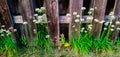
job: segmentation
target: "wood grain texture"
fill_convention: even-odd
[[[45,0],[46,6],[46,12],[47,18],[48,30],[52,43],[54,46],[59,46],[59,18],[58,5],[58,0]]]
[[[5,25],[6,29],[10,29],[8,28],[12,27],[10,19],[9,12],[6,0],[0,0],[0,23],[3,25]]]
[[[71,16],[70,25],[69,34],[69,38],[76,35],[77,37],[80,33],[80,24],[79,26],[80,22],[76,23],[75,24],[75,19],[76,19],[74,15],[73,17],[73,12],[77,12],[77,14],[81,16],[82,14],[82,10],[81,9],[83,4],[83,0],[70,0],[70,4],[69,2],[70,6],[70,12]],[[77,29],[77,31],[74,30]],[[80,21],[80,18],[79,19]],[[76,24],[77,24],[77,25],[76,26]],[[74,28],[74,26],[75,26],[75,27]]]
[[[116,0],[116,1],[115,5],[116,3],[115,8],[114,14],[116,18],[115,21],[120,21],[120,0]],[[116,30],[115,31],[113,34],[113,43],[115,44],[116,41],[119,35],[120,31]],[[118,27],[120,27],[120,25],[116,25],[116,29]]]
[[[33,22],[33,15],[35,14],[33,13],[32,3],[31,0],[19,0],[19,4],[20,4],[21,15],[22,15],[24,21],[28,22],[28,29],[26,29],[27,31],[25,32],[29,38],[29,40],[32,39],[35,35],[33,31],[35,29],[35,26]],[[28,30],[29,29],[29,31]],[[25,29],[25,28],[24,28]]]
[[[93,15],[94,19],[98,19],[100,21],[104,20],[105,11],[107,2],[107,0],[94,0],[94,14]],[[92,22],[93,26],[92,29],[92,33],[93,39],[95,37],[99,38],[101,33],[102,26],[103,25],[94,21]]]

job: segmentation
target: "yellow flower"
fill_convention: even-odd
[[[65,42],[64,45],[64,47],[69,47],[71,45],[67,42]]]

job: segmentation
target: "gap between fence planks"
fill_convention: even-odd
[[[98,19],[100,21],[104,20],[105,11],[107,2],[107,0],[94,0],[94,14],[93,15],[94,19]],[[95,37],[99,38],[101,33],[102,28],[102,24],[98,23],[93,20],[92,25],[93,23],[92,32],[92,37],[94,38]]]
[[[28,22],[28,27],[26,28],[24,27],[24,28],[26,32],[24,33],[27,34],[26,36],[27,36],[28,39],[30,41],[35,35],[33,30],[35,29],[35,26],[33,22],[33,18],[34,16],[33,15],[35,14],[33,13],[32,3],[31,0],[19,0],[19,3],[20,3],[21,16],[22,15],[24,21]],[[27,28],[29,28],[27,29]],[[29,29],[29,30],[28,30]]]
[[[47,20],[48,28],[48,32],[50,36],[52,44],[56,47],[59,46],[59,17],[58,4],[58,0],[45,0],[46,6],[46,10]]]
[[[77,22],[76,24],[75,19],[79,19],[79,21],[82,16],[82,9],[81,9],[83,4],[83,0],[70,0],[70,4],[69,2],[70,6],[70,10],[71,18],[70,23],[69,34],[69,38],[73,36],[74,36],[78,37],[80,33],[80,22]],[[74,11],[75,13],[76,11],[79,16],[80,14],[80,18],[76,18],[76,16],[73,16]],[[78,29],[77,30],[77,31],[74,30]]]

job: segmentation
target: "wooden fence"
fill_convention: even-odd
[[[80,17],[78,19],[82,18],[82,9],[81,9],[83,5],[84,0],[69,0],[69,4],[68,11],[70,13],[71,17],[70,22],[68,20],[66,16],[60,16],[59,13],[60,13],[59,10],[59,0],[44,0],[44,2],[43,3],[45,4],[43,4],[46,8],[47,21],[50,38],[52,39],[52,41],[56,43],[56,46],[59,42],[60,28],[60,23],[64,24],[66,23],[70,25],[69,35],[73,35],[75,34],[75,30],[76,28],[74,28],[75,22],[74,23],[75,19],[73,16],[73,13],[76,12],[77,12],[77,13]],[[30,39],[34,37],[36,35],[33,32],[33,31],[35,28],[35,26],[33,22],[32,23],[34,12],[34,8],[33,10],[34,6],[32,5],[33,0],[15,0],[19,3],[14,3],[16,7],[19,7],[15,10],[19,10],[14,12],[18,12],[18,15],[20,11],[21,15],[17,16],[14,16],[15,19],[13,20],[23,19],[23,21],[27,21],[28,22],[28,26],[30,30],[31,34],[30,33],[26,31],[25,33],[27,33],[27,34]],[[106,17],[105,12],[107,4],[107,0],[91,0],[90,8],[91,7],[95,8],[94,9],[94,13],[92,14],[93,18],[93,22],[90,24],[93,24],[92,37],[95,37],[97,34],[97,37],[100,37],[100,35],[102,28],[102,24],[96,23],[94,20],[96,19],[100,21],[104,20],[104,17]],[[10,6],[9,7],[7,6],[11,4],[14,2],[9,1],[10,3],[6,2],[9,0],[0,0],[0,25],[5,25],[7,29],[11,29],[9,28],[14,27],[12,24],[11,17],[12,19],[10,12],[11,9],[10,8],[9,10]],[[112,10],[114,13],[116,18],[115,19],[113,22],[114,24],[114,21],[118,20],[119,22],[120,18],[120,0],[115,0],[115,4],[113,10]],[[80,25],[77,25],[77,36],[76,34],[77,37],[80,33]],[[115,40],[116,39],[119,33],[120,32],[116,31],[115,32],[113,35],[114,38],[115,36]],[[84,16],[85,21],[83,21],[83,23],[87,23],[86,17],[88,16]],[[20,22],[22,23],[22,21],[17,21]],[[79,22],[76,24],[80,24]],[[70,39],[71,36],[69,36]],[[110,6],[112,5],[107,5]],[[43,0],[40,0],[42,1],[43,1]]]

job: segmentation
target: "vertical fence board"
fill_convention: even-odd
[[[119,8],[120,4],[120,0],[116,0],[116,1],[115,5],[116,3],[115,8],[114,14],[116,18],[116,21],[120,21],[120,6]],[[120,31],[116,30],[115,29],[113,40],[114,45],[119,35]],[[116,29],[118,27],[120,27],[120,25],[116,25]]]
[[[58,46],[59,46],[59,19],[58,6],[58,0],[45,0],[46,6],[46,13],[47,17],[48,31],[53,45]]]
[[[13,25],[11,25],[9,13],[6,0],[0,0],[0,20],[1,24],[6,26],[7,29],[11,27]]]
[[[36,35],[34,34],[33,29],[35,29],[35,26],[33,22],[33,15],[34,15],[33,11],[32,4],[31,0],[19,0],[21,10],[20,8],[21,12],[21,14],[23,18],[23,20],[28,22],[28,25],[29,31],[28,31],[24,33],[28,33],[29,40]]]
[[[73,36],[78,36],[80,33],[80,22],[75,23],[75,19],[76,19],[74,15],[73,17],[73,13],[76,12],[77,12],[78,15],[80,15],[79,21],[80,19],[82,14],[82,10],[81,10],[83,3],[82,5],[83,1],[84,0],[70,0],[70,4],[69,2],[70,6],[70,11],[71,17],[70,24],[69,37],[69,38]],[[78,29],[77,30],[77,31],[74,30]],[[78,19],[78,18],[77,17],[77,19]],[[76,26],[76,24],[77,24],[77,25]]]
[[[94,12],[93,17],[94,15],[94,20],[97,19],[100,21],[104,20],[105,11],[107,2],[107,0],[94,0]],[[98,37],[99,39],[102,27],[102,24],[98,23],[94,21],[92,22],[93,26],[92,32],[93,36],[92,34],[93,38],[95,37]]]

